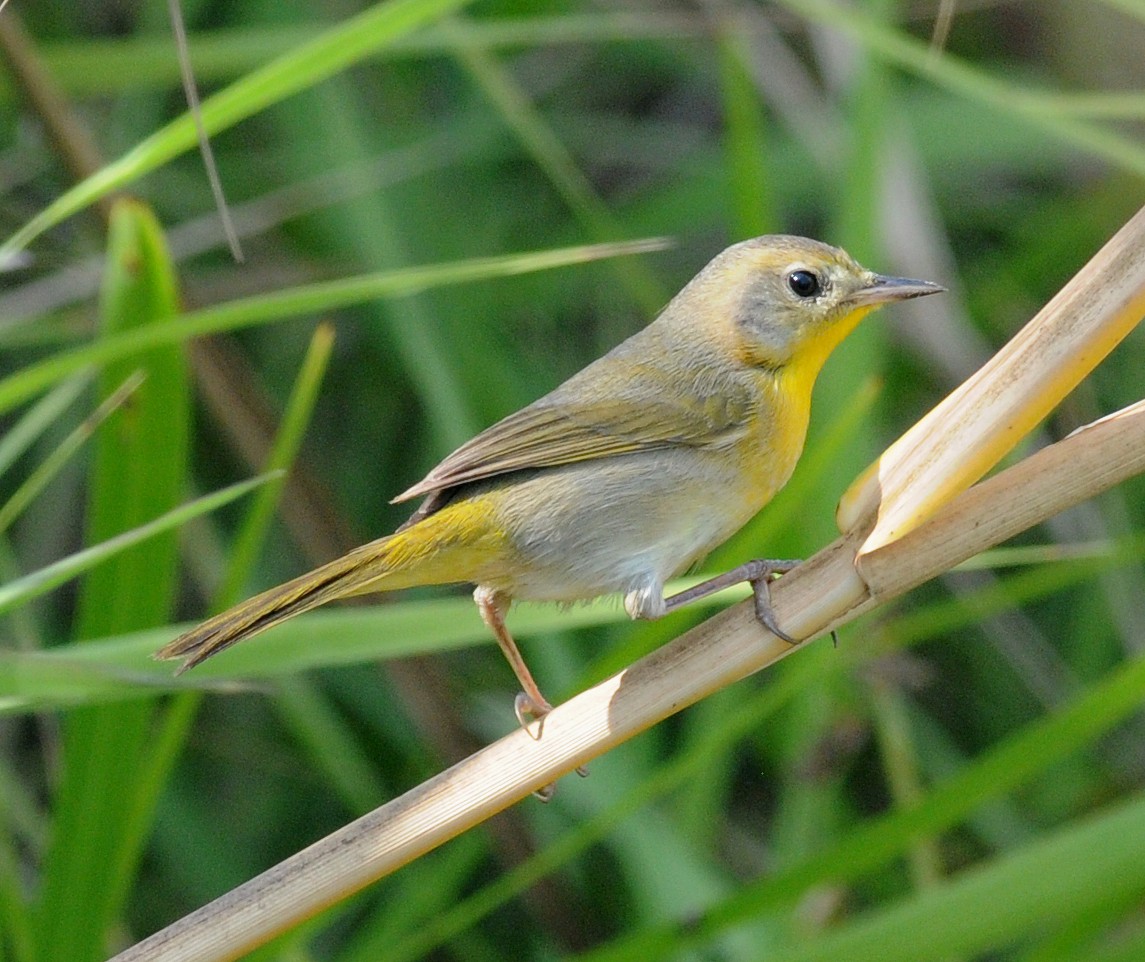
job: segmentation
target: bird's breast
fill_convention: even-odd
[[[632,585],[666,579],[684,571],[733,534],[763,507],[788,479],[801,451],[807,421],[805,412],[764,395],[757,411],[718,445],[700,446],[679,445],[598,459],[509,476],[487,492],[496,506],[498,528],[506,532],[508,549],[481,581],[521,599],[572,601],[630,589]]]

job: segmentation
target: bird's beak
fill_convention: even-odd
[[[943,292],[947,289],[932,282],[913,279],[887,276],[875,274],[871,276],[868,284],[851,295],[850,302],[856,306],[871,306]]]

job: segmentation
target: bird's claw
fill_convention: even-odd
[[[540,702],[534,697],[523,691],[517,694],[514,700],[514,713],[521,727],[535,739],[539,739],[544,718],[552,709],[552,705],[542,698]],[[533,722],[540,722],[535,735],[530,727]]]
[[[748,563],[754,567],[747,579],[752,588],[756,618],[765,628],[777,637],[792,646],[799,644],[798,640],[792,637],[779,626],[771,602],[769,584],[779,576],[788,572],[795,565],[786,563],[780,566],[763,561]]]

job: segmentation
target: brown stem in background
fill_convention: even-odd
[[[103,159],[87,128],[68,102],[43,64],[17,13],[9,8],[0,19],[0,46],[17,87],[41,122],[47,135],[68,171],[76,181],[85,179],[103,166]],[[108,223],[115,195],[100,198],[96,206],[104,224]]]

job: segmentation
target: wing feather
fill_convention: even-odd
[[[740,435],[755,398],[747,384],[724,382],[705,391],[699,382],[681,391],[679,372],[673,372],[674,382],[661,370],[607,356],[607,371],[595,370],[598,361],[544,397],[486,429],[443,460],[424,479],[393,500],[399,502],[462,484],[486,479],[509,472],[555,466],[635,452],[679,446],[720,446]]]

